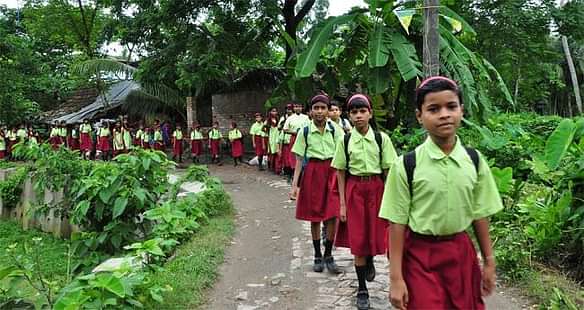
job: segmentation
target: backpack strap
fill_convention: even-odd
[[[479,156],[477,151],[476,150],[476,149],[468,147],[465,147],[465,149],[472,161],[475,167],[475,170],[478,176],[479,168]]]
[[[414,172],[416,165],[416,155],[415,150],[405,154],[403,157],[403,162],[406,174],[408,186],[410,194],[410,198],[414,197],[413,196],[413,182]]]
[[[349,173],[349,158],[348,145],[350,140],[351,134],[352,133],[348,133],[344,135],[344,150],[346,162],[346,173]]]
[[[304,159],[306,160],[308,146],[308,142],[309,126],[305,126],[303,129],[303,134],[305,142],[305,146]]]
[[[381,134],[379,131],[374,131],[375,140],[378,146],[379,150],[379,160],[380,168],[382,172],[382,176],[383,174],[383,170],[381,166],[382,162],[382,142],[383,142]]]

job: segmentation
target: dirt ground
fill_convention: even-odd
[[[295,219],[295,203],[288,199],[289,186],[284,179],[267,172],[259,172],[254,168],[246,166],[235,167],[227,165],[210,167],[211,173],[222,180],[233,201],[237,213],[236,220],[237,233],[227,250],[225,263],[221,266],[219,280],[209,294],[209,301],[202,309],[235,309],[240,310],[263,309],[355,309],[354,298],[357,287],[357,283],[350,253],[345,249],[337,249],[332,252],[338,264],[346,271],[339,275],[312,272],[312,248],[309,225]],[[391,309],[388,299],[388,266],[386,257],[376,257],[375,263],[378,271],[375,281],[368,284],[372,309]],[[487,299],[488,309],[524,309],[528,307],[525,300],[514,295],[511,290],[500,287],[495,295]]]

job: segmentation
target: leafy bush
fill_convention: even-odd
[[[72,212],[72,223],[79,224],[86,231],[96,233],[88,236],[92,238],[97,250],[103,250],[109,253],[114,253],[122,249],[122,245],[131,243],[146,235],[150,225],[149,221],[144,221],[141,217],[142,213],[155,207],[159,199],[168,188],[167,177],[168,169],[171,164],[162,153],[137,150],[132,153],[117,156],[113,162],[97,163],[85,178],[80,179],[71,191],[77,203]],[[82,251],[86,242],[77,243]]]
[[[0,182],[0,197],[4,206],[12,208],[16,206],[20,200],[20,198],[23,188],[23,184],[28,174],[29,170],[27,166],[22,166],[17,168],[15,172],[8,176],[6,180]]]

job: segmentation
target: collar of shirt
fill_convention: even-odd
[[[320,131],[319,129],[314,122],[315,121],[311,121],[310,124],[310,132],[313,133],[320,133]],[[325,132],[327,131],[332,132],[331,126],[332,126],[332,124],[330,125],[328,124],[329,120],[328,120],[326,121],[325,122]]]
[[[370,126],[368,129],[367,133],[364,135],[362,135],[355,127],[351,129],[351,138],[352,140],[355,139],[354,141],[360,141],[364,139],[370,141],[375,141],[375,136],[372,128]]]
[[[462,145],[458,136],[456,136],[456,140],[455,145],[452,151],[449,155],[444,154],[444,153],[436,143],[429,137],[426,140],[423,145],[427,151],[429,156],[434,160],[440,160],[447,157],[451,158],[459,165],[465,159],[466,153]]]

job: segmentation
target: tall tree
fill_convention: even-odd
[[[574,96],[576,105],[580,114],[583,114],[582,102],[576,69],[574,63],[570,50],[570,48],[566,34],[561,34],[562,47],[564,51],[567,63],[574,92]],[[562,7],[566,4],[566,0],[562,0],[560,6]]]
[[[440,71],[439,50],[440,44],[439,23],[439,12],[440,0],[424,0],[424,17],[423,52],[423,64],[424,76],[426,77],[439,75]]]
[[[285,0],[282,10],[282,13],[284,17],[285,25],[285,30],[288,35],[292,41],[296,41],[297,37],[297,33],[298,27],[301,22],[308,14],[315,3],[316,0],[305,0],[302,4],[297,13],[296,11],[296,7],[298,3],[298,0]],[[287,63],[292,55],[293,48],[290,44],[290,42],[286,41],[286,46],[285,63]]]

